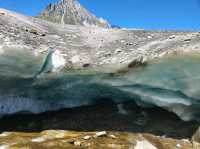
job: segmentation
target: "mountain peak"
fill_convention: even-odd
[[[104,19],[95,17],[95,16],[88,11],[76,0],[61,0],[54,4],[50,3],[45,9],[39,16],[41,18],[50,21],[63,24],[81,25],[86,26],[92,26],[105,27],[109,27],[109,24]]]

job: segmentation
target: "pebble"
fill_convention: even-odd
[[[109,136],[113,139],[114,139],[118,138],[114,135],[111,135]]]
[[[180,148],[182,146],[179,144],[177,144],[176,147]]]
[[[146,37],[149,39],[150,39],[154,38],[151,36]]]
[[[91,136],[84,136],[83,138],[84,140],[88,140],[92,138]]]
[[[79,141],[75,141],[74,144],[76,146],[81,146],[81,142]]]
[[[94,137],[97,138],[95,137],[100,137],[108,135],[107,134],[107,132],[105,131],[101,131],[103,132],[97,132]]]
[[[77,141],[73,139],[67,142],[69,142],[69,143],[74,145],[77,146],[81,146],[81,142],[77,140]]]
[[[30,141],[35,142],[39,142],[37,143],[44,142],[46,139],[43,137],[36,137],[38,138],[34,138]]]
[[[134,45],[134,43],[128,43],[125,45],[130,45],[128,46],[133,45]]]
[[[115,54],[123,52],[121,51],[123,50],[119,48],[115,50]]]
[[[169,37],[169,39],[173,39],[177,36],[173,35]]]

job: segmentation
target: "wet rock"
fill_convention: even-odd
[[[83,138],[84,140],[88,140],[92,138],[91,136],[84,136]]]
[[[113,139],[117,139],[117,137],[116,136],[111,134],[111,135],[108,136],[111,137]]]
[[[76,146],[81,146],[81,142],[79,141],[75,141],[74,144]]]
[[[81,146],[81,144],[82,142],[78,140],[74,139],[71,140],[67,142],[75,146]]]
[[[73,137],[71,140],[70,138],[67,142],[74,145],[75,139]]]
[[[30,141],[35,142],[37,142],[38,143],[46,141],[47,140],[43,137],[36,137],[38,138],[34,138]]]
[[[99,137],[107,136],[107,132],[105,131],[101,131],[103,132],[97,132],[94,137],[96,138]]]
[[[181,148],[182,146],[179,144],[176,145],[177,148]]]

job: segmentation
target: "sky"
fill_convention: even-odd
[[[117,25],[126,28],[153,29],[157,29],[161,30],[165,29],[176,30],[200,30],[200,0],[89,0],[78,0],[82,5],[91,12],[98,17],[101,17],[107,20],[112,25]],[[51,2],[55,3],[58,0],[0,0],[0,7],[4,8],[18,12],[28,15],[35,16],[44,9],[47,4]]]

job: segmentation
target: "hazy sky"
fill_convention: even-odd
[[[110,24],[117,25],[124,27],[133,28],[156,29],[173,29],[196,30],[200,30],[200,0],[78,0],[81,4],[98,17],[102,17],[108,20]],[[58,0],[0,0],[0,7],[12,10],[29,15],[37,15],[48,3],[52,2],[56,2]]]

